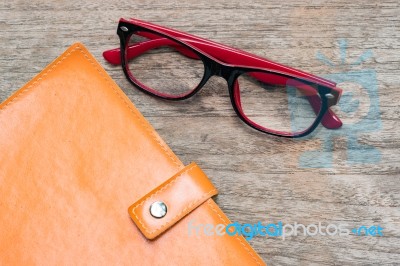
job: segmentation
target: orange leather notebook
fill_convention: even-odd
[[[0,265],[63,265],[67,264],[102,265],[265,265],[242,236],[217,235],[189,232],[189,221],[197,224],[229,224],[229,220],[211,198],[217,191],[202,170],[194,163],[185,167],[99,64],[81,44],[75,44],[0,106]]]

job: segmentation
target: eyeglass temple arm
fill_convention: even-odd
[[[149,50],[162,46],[171,46],[184,55],[193,59],[199,59],[198,55],[189,49],[180,45],[173,41],[166,38],[160,38],[159,36],[146,32],[138,32],[138,35],[149,38],[150,40],[137,43],[128,47],[127,52],[127,56],[128,60],[136,57],[144,53]],[[335,113],[329,109],[321,120],[321,124],[328,129],[334,129],[342,127],[342,123]],[[116,49],[108,50],[103,53],[104,58],[109,62],[113,64],[121,64],[120,49]],[[254,78],[265,83],[269,83],[273,82],[279,84],[285,85],[285,83],[278,80],[271,80],[272,77],[265,74],[259,74],[257,75],[253,75]],[[314,99],[316,97],[308,96],[306,96],[317,115],[321,107],[321,102]],[[223,62],[235,64],[235,63],[229,60],[224,59],[234,57],[227,54],[221,58],[221,53],[215,54],[215,51],[209,54]],[[210,48],[208,43],[204,43],[200,49],[209,52]],[[198,46],[198,42],[194,43],[190,40],[183,40],[194,46]],[[236,49],[227,47],[233,51],[227,51],[236,55]],[[251,55],[252,58],[264,61],[268,61]],[[216,48],[224,53],[225,48]],[[255,62],[250,62],[251,66],[255,64]],[[270,62],[275,65],[280,65],[273,62]],[[214,46],[210,47],[215,50]],[[239,52],[246,53],[242,51],[238,50]],[[246,59],[248,55],[244,55]],[[243,63],[242,59],[241,63]]]
[[[194,59],[201,59],[195,53],[185,47],[180,45],[173,41],[166,38],[158,38],[156,39],[148,40],[140,42],[134,44],[129,46],[127,50],[127,59],[130,60],[136,57],[141,55],[147,51],[160,47],[165,46],[171,46],[182,54],[189,58]],[[114,48],[116,49],[111,49],[103,52],[103,57],[110,63],[116,65],[121,65],[120,48]]]

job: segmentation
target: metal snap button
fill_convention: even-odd
[[[152,203],[150,207],[150,214],[155,218],[163,218],[167,213],[167,207],[165,203],[160,201],[155,201],[157,202]]]

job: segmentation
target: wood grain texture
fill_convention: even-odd
[[[399,109],[400,95],[400,9],[398,1],[346,1],[342,0],[328,1],[319,0],[269,1],[201,1],[107,1],[105,5],[92,1],[3,1],[0,5],[0,102],[4,100],[30,79],[75,41],[84,43],[185,164],[195,161],[204,169],[220,192],[216,200],[231,220],[243,223],[269,222],[300,223],[346,223],[350,226],[381,225],[384,229],[384,237],[355,236],[309,237],[299,236],[286,239],[267,237],[255,237],[250,242],[269,265],[398,265],[400,261],[400,113]],[[213,77],[198,95],[184,102],[167,102],[143,94],[129,84],[120,68],[107,64],[101,55],[104,50],[118,46],[119,42],[115,32],[119,17],[134,17],[182,30],[231,45],[285,64],[320,75],[371,70],[378,94],[371,99],[363,90],[355,90],[354,96],[360,103],[360,111],[352,117],[343,112],[345,123],[355,128],[329,138],[330,131],[320,127],[310,139],[291,140],[264,135],[244,125],[236,116],[231,106],[225,80]],[[332,159],[330,168],[302,168],[298,160],[304,151],[323,150],[323,145],[332,141]],[[348,134],[354,134],[359,143],[372,146],[379,150],[382,158],[374,163],[360,164],[350,162],[349,152],[357,149],[351,141],[355,137]],[[379,114],[375,128],[359,128],[355,123],[363,119],[369,119],[367,115],[371,101],[379,100]],[[362,53],[369,50],[373,55],[360,65],[341,64],[340,40],[347,40],[347,63],[356,62]],[[318,52],[327,56],[335,66],[329,66],[316,59]],[[316,158],[322,166],[326,161]]]

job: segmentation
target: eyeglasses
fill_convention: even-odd
[[[121,64],[126,77],[131,83],[144,92],[157,97],[170,100],[181,100],[189,98],[198,92],[205,84],[211,76],[216,75],[224,78],[227,82],[231,102],[234,110],[241,120],[253,128],[272,135],[287,137],[301,137],[309,134],[320,124],[329,129],[335,129],[341,127],[342,123],[330,108],[338,103],[342,90],[333,82],[268,60],[252,54],[211,41],[182,32],[135,19],[120,19],[117,30],[120,40],[120,48],[104,51],[103,56],[109,62],[116,65]]]

